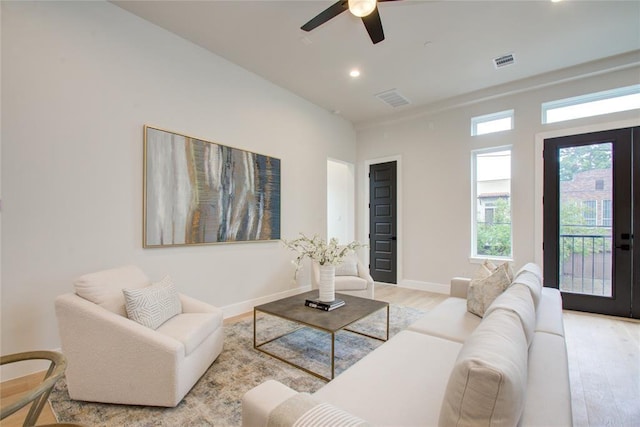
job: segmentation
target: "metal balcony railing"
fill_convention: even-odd
[[[612,236],[610,235],[560,234],[560,291],[608,297],[612,296],[611,283],[612,273]]]

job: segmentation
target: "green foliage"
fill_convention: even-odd
[[[574,173],[597,169],[607,169],[612,167],[612,148],[609,142],[604,144],[598,144],[579,146],[566,147],[559,150],[560,169],[559,173],[561,181],[572,181]]]
[[[584,213],[586,209],[579,201],[566,201],[560,204],[560,228],[561,244],[560,248],[563,259],[569,258],[574,254],[581,254],[585,255],[598,254],[611,251],[611,228],[586,225],[584,219]],[[601,236],[605,236],[604,240]]]
[[[494,221],[492,224],[482,223],[477,223],[476,236],[477,247],[476,249],[477,255],[488,256],[496,256],[507,257],[511,256],[511,226],[510,203],[508,199],[500,199],[496,200],[496,205],[494,213]]]
[[[562,201],[560,207],[560,230],[561,240],[560,248],[562,257],[566,259],[575,254],[590,255],[611,251],[611,227],[601,227],[585,224],[585,214],[588,208],[579,201]],[[570,181],[576,173],[597,169],[610,169],[612,165],[612,143],[599,143],[590,145],[566,147],[559,150],[560,168],[559,172],[561,181]],[[601,236],[605,236],[604,240]]]

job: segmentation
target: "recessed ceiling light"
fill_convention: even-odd
[[[354,78],[359,77],[361,73],[360,72],[359,70],[355,69],[354,69],[350,71],[349,75]]]

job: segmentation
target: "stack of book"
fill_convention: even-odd
[[[305,306],[318,309],[325,311],[330,311],[345,305],[344,300],[338,299],[333,300],[335,301],[327,302],[320,301],[318,300],[306,299]]]

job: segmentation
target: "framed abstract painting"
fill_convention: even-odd
[[[144,134],[143,244],[145,248],[237,242],[280,240],[280,159],[226,146],[145,125]]]

